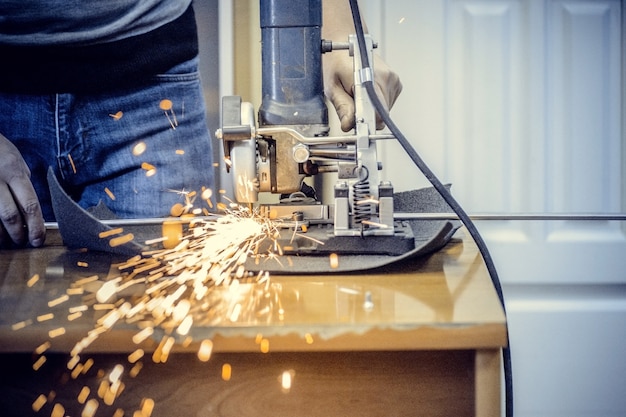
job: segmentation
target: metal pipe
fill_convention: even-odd
[[[161,225],[166,222],[173,222],[190,223],[193,221],[209,220],[217,218],[217,216],[194,216],[196,217],[182,218],[175,217],[169,218],[149,218],[125,219],[97,220],[103,224],[112,227],[135,226],[140,226]],[[45,222],[44,224],[46,229],[51,230],[57,230],[59,227],[57,222]]]
[[[511,220],[534,221],[566,221],[570,220],[585,221],[605,221],[614,220],[621,221],[626,220],[626,213],[477,213],[468,215],[472,220],[483,221],[507,221]],[[399,220],[459,220],[458,216],[454,213],[397,213],[394,214],[394,219]]]
[[[626,213],[477,213],[468,215],[472,220],[481,221],[622,221],[626,220]],[[189,223],[193,221],[214,219],[218,216],[197,216],[199,217],[181,218],[152,218],[130,219],[99,220],[102,224],[113,227],[153,225],[160,225],[166,222],[173,222],[178,221],[184,223]],[[393,215],[395,220],[458,220],[458,216],[454,213],[411,213],[397,212]],[[54,230],[58,229],[58,222],[45,222],[45,229]]]

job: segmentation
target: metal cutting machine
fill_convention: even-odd
[[[332,224],[332,230],[326,232],[325,241],[340,242],[345,247],[347,240],[340,237],[361,237],[356,241],[352,239],[350,245],[354,252],[368,252],[402,253],[413,248],[413,238],[409,227],[394,221],[393,184],[381,180],[380,172],[383,168],[377,153],[377,141],[394,137],[376,132],[376,112],[362,83],[373,78],[372,68],[362,69],[360,53],[355,34],[344,40],[326,40],[321,38],[322,14],[321,0],[261,0],[262,60],[262,103],[256,118],[253,106],[236,95],[224,97],[222,103],[222,121],[216,135],[223,143],[227,168],[234,176],[234,198],[239,203],[257,203],[260,191],[282,195],[280,204],[263,208],[273,215],[303,224]],[[323,53],[346,53],[353,57],[354,71],[355,129],[351,135],[329,136],[328,109],[324,98],[322,59]],[[330,172],[337,173],[333,202],[326,204],[317,200],[315,191],[303,182],[304,178]],[[366,34],[367,52],[370,56],[377,44]],[[337,245],[327,245],[328,250]]]

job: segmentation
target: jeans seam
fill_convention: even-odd
[[[200,76],[199,73],[190,73],[188,74],[161,74],[155,75],[155,79],[162,82],[193,82],[199,79]]]
[[[56,145],[56,152],[57,164],[61,177],[65,180],[64,170],[61,161],[61,147],[60,128],[59,105],[59,95],[58,92],[55,96],[54,107],[55,105],[54,112],[55,133]]]

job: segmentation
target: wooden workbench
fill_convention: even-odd
[[[274,275],[268,284],[242,283],[238,289],[239,298],[248,300],[238,316],[212,313],[211,319],[193,326],[191,345],[177,344],[165,363],[155,364],[150,357],[162,337],[157,334],[139,345],[146,351],[141,372],[130,378],[127,355],[139,347],[130,340],[138,331],[137,324],[125,323],[102,335],[81,356],[81,360],[94,359],[91,371],[73,377],[66,366],[70,349],[92,328],[100,312],[85,313],[80,319],[68,321],[68,310],[77,294],[61,305],[51,307],[47,304],[65,294],[72,282],[95,273],[103,279],[114,275],[114,259],[107,255],[69,251],[59,244],[58,236],[51,235],[45,248],[0,251],[0,375],[0,408],[4,415],[54,415],[54,404],[62,404],[66,415],[80,415],[84,407],[76,399],[83,387],[90,387],[90,398],[99,400],[96,416],[112,416],[118,408],[128,417],[141,408],[145,397],[155,401],[153,416],[413,416],[500,416],[501,366],[500,351],[506,344],[506,320],[483,262],[474,243],[461,228],[446,247],[432,255],[369,274],[309,276]],[[100,383],[117,363],[124,365],[124,391],[110,407],[96,394]],[[213,341],[213,354],[208,362],[201,362],[195,354],[202,339]],[[34,349],[50,341],[45,363],[36,372],[32,366],[40,357]],[[40,394],[49,397],[44,407],[35,414],[30,406]],[[51,339],[49,332],[62,327],[66,333]],[[26,284],[36,273],[41,278],[29,288]],[[52,312],[55,317],[40,322],[37,318]],[[291,379],[290,387],[281,381]]]

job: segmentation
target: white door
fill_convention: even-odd
[[[360,0],[371,34],[379,41],[379,52],[400,75],[405,89],[390,114],[440,179],[452,183],[452,192],[469,213],[624,213],[626,202],[624,110],[624,2],[618,0]],[[517,417],[560,416],[625,416],[626,408],[626,222],[577,220],[525,221],[477,221],[494,258],[506,295],[513,362],[515,412]],[[399,191],[428,185],[397,144],[384,144],[383,157],[385,175]]]

